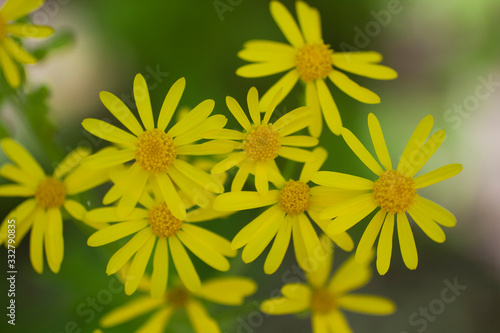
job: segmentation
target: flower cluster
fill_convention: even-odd
[[[368,128],[375,155],[348,129],[343,127],[340,114],[327,85],[327,80],[354,99],[367,104],[381,103],[376,94],[354,82],[344,72],[382,80],[394,79],[398,75],[393,69],[379,64],[383,57],[377,52],[337,52],[322,39],[319,11],[302,1],[296,1],[297,22],[282,3],[270,1],[271,14],[289,44],[262,40],[248,41],[237,56],[251,62],[237,69],[236,75],[253,78],[288,72],[260,97],[255,86],[248,90],[246,108],[230,95],[225,100],[229,113],[241,127],[228,129],[226,115],[213,113],[215,102],[208,98],[178,118],[179,106],[187,81],[181,77],[169,88],[160,111],[153,110],[145,78],[138,73],[132,85],[138,117],[114,94],[104,91],[99,95],[103,105],[123,126],[119,127],[98,119],[86,118],[81,124],[86,131],[107,142],[109,146],[93,154],[86,148],[76,148],[48,176],[24,147],[11,138],[1,139],[1,147],[11,161],[0,167],[0,175],[14,183],[0,185],[0,196],[28,198],[7,215],[0,228],[0,243],[8,244],[8,219],[17,219],[16,244],[31,228],[30,255],[34,270],[42,274],[44,249],[51,272],[59,273],[63,259],[63,207],[69,216],[95,230],[86,243],[93,248],[115,242],[119,247],[110,258],[106,270],[107,275],[118,273],[123,280],[126,295],[133,295],[137,290],[148,293],[105,315],[100,322],[102,328],[118,325],[145,313],[154,312],[137,332],[163,332],[175,311],[185,310],[195,332],[220,332],[219,324],[209,315],[201,300],[239,307],[258,287],[250,278],[226,276],[203,281],[189,252],[216,271],[227,272],[238,249],[243,248],[241,258],[246,263],[252,262],[270,247],[263,269],[266,274],[274,274],[281,266],[291,241],[297,263],[306,274],[306,283],[288,283],[281,290],[282,296],[263,301],[261,309],[272,316],[310,311],[314,333],[352,332],[342,310],[386,316],[396,311],[394,303],[382,297],[349,293],[366,285],[372,277],[371,262],[376,252],[376,267],[380,275],[386,274],[390,267],[394,230],[396,226],[402,258],[408,269],[417,269],[418,257],[412,229],[417,226],[435,242],[445,242],[445,233],[441,227],[454,227],[457,221],[448,210],[419,195],[419,190],[458,174],[462,168],[460,164],[450,164],[421,175],[416,175],[445,140],[445,129],[432,133],[433,118],[429,115],[420,122],[411,136],[397,166],[393,166],[379,121],[371,112],[368,117]],[[18,88],[22,80],[12,58],[21,63],[35,63],[37,59],[26,53],[12,37],[48,37],[52,28],[11,22],[40,6],[44,1],[9,0],[0,11],[0,61],[4,77],[12,88]],[[329,155],[319,139],[324,119],[331,132],[340,137],[365,166],[376,175],[372,179],[322,169]],[[211,230],[206,221],[218,220],[236,212],[266,207],[253,220],[240,213],[247,224],[230,240]],[[333,243],[347,252],[354,250],[355,242],[347,231],[370,216],[355,253],[330,277],[333,259]],[[276,116],[276,109],[299,81],[305,90],[305,105]],[[108,183],[101,205],[86,207],[80,203],[77,195]],[[295,177],[289,170],[298,162],[302,167]],[[378,237],[377,250],[372,250]]]

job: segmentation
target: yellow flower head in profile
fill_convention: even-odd
[[[318,138],[322,130],[322,113],[329,128],[335,135],[340,135],[342,124],[339,112],[326,83],[327,78],[342,91],[355,99],[364,103],[373,104],[380,102],[380,98],[373,92],[357,84],[340,70],[375,79],[387,80],[396,78],[397,74],[393,69],[377,64],[382,60],[382,56],[376,52],[334,52],[330,45],[324,43],[322,36],[320,16],[318,10],[309,6],[303,1],[296,1],[296,8],[300,29],[293,17],[283,4],[277,1],[271,1],[270,6],[271,14],[290,45],[279,42],[260,40],[253,40],[245,43],[243,50],[238,53],[239,58],[256,63],[242,66],[236,72],[239,76],[251,78],[268,76],[285,71],[289,71],[266,92],[260,102],[260,110],[266,110],[277,92],[282,89],[284,94],[280,97],[284,99],[300,79],[305,86],[306,105],[313,109],[313,120],[309,126],[309,133]]]
[[[200,208],[189,211],[184,219],[178,219],[171,211],[169,206],[162,198],[161,189],[153,183],[152,189],[155,196],[144,193],[139,200],[143,208],[137,207],[124,217],[119,217],[117,207],[105,207],[92,210],[87,213],[86,218],[95,223],[109,222],[113,224],[94,233],[88,240],[88,246],[101,246],[118,240],[133,234],[134,236],[110,258],[106,269],[107,274],[113,274],[119,271],[134,255],[127,273],[125,285],[125,292],[129,295],[135,292],[142,278],[154,248],[153,267],[151,286],[151,293],[153,297],[161,297],[164,293],[168,281],[169,257],[172,257],[176,269],[182,281],[187,288],[192,291],[199,289],[201,282],[194,266],[185,248],[186,247],[201,260],[212,267],[220,271],[227,271],[230,265],[225,256],[236,256],[236,251],[232,250],[229,241],[224,238],[197,225],[200,222],[210,220],[227,215],[209,208]]]
[[[17,184],[0,185],[0,197],[24,197],[28,198],[9,213],[0,227],[0,244],[7,242],[9,220],[15,220],[15,246],[17,247],[31,227],[30,246],[30,257],[34,270],[41,274],[43,270],[43,251],[44,247],[50,269],[55,273],[58,273],[63,259],[64,250],[63,239],[63,222],[61,212],[62,206],[74,218],[96,228],[100,227],[84,219],[86,209],[78,202],[68,197],[81,193],[100,185],[108,180],[108,170],[97,171],[87,170],[80,165],[80,161],[90,153],[86,148],[79,148],[70,153],[57,167],[52,175],[46,175],[42,168],[22,146],[10,138],[0,140],[1,147],[5,153],[15,164],[7,163],[0,168],[0,176],[12,180]]]
[[[37,63],[37,59],[23,49],[11,36],[23,38],[40,38],[47,37],[53,34],[53,28],[46,26],[41,26],[23,23],[8,23],[22,17],[42,6],[45,0],[7,0],[0,10],[0,64],[7,81],[11,87],[16,88],[20,85],[21,80],[18,68],[13,59],[22,64],[33,64]]]
[[[160,189],[162,197],[175,217],[182,220],[186,217],[185,208],[178,193],[174,187],[174,183],[187,194],[191,194],[193,201],[197,202],[197,192],[211,192],[220,193],[224,191],[223,185],[208,174],[179,158],[185,155],[207,155],[229,153],[233,148],[233,143],[226,140],[214,140],[199,144],[195,143],[202,139],[205,132],[223,127],[228,119],[221,115],[210,116],[214,106],[214,100],[204,100],[167,131],[165,131],[176,109],[185,87],[185,79],[181,78],[171,87],[161,108],[156,126],[154,120],[146,80],[138,73],[134,81],[134,98],[143,127],[125,104],[113,94],[103,91],[100,95],[101,100],[106,107],[132,134],[100,120],[94,119],[86,119],[81,123],[85,129],[96,136],[115,144],[116,149],[92,155],[82,162],[88,168],[96,169],[118,165],[134,161],[127,173],[117,180],[112,192],[108,194],[104,203],[107,204],[118,200],[118,215],[125,216],[133,210],[139,198],[148,184],[154,184]],[[183,178],[188,178],[190,182],[198,186],[186,188]],[[199,187],[203,188],[199,191],[194,191]]]
[[[257,286],[253,280],[243,277],[224,277],[205,281],[197,291],[193,292],[188,290],[181,286],[169,288],[163,298],[152,298],[146,295],[135,298],[128,303],[104,315],[100,322],[100,326],[104,328],[113,327],[125,323],[145,314],[154,312],[147,321],[140,326],[135,332],[165,332],[172,315],[179,311],[187,313],[188,318],[196,333],[220,333],[221,331],[218,323],[210,316],[201,300],[228,306],[241,306],[244,302],[244,298],[255,293]],[[149,281],[145,278],[141,284],[140,290],[147,293],[149,286]]]
[[[391,161],[379,122],[373,114],[369,114],[368,119],[369,130],[376,154],[383,168],[356,137],[346,127],[342,131],[342,136],[351,149],[366,166],[378,177],[375,181],[355,176],[333,172],[320,172],[312,177],[312,181],[318,184],[336,188],[341,192],[346,190],[359,192],[355,197],[342,203],[327,208],[319,215],[323,218],[335,218],[328,229],[332,234],[343,232],[350,228],[374,211],[378,210],[367,227],[358,245],[356,259],[362,262],[368,257],[377,237],[380,233],[377,249],[377,269],[382,276],[389,270],[392,252],[393,232],[396,223],[401,252],[404,262],[409,269],[416,269],[418,262],[417,251],[412,231],[407,216],[407,212],[420,228],[433,240],[440,243],[445,242],[445,234],[439,225],[450,227],[456,226],[456,219],[452,213],[435,203],[420,196],[418,190],[457,175],[462,169],[461,164],[450,164],[414,178],[415,175],[432,156],[445,139],[445,130],[439,130],[428,138],[433,126],[433,118],[429,115],[420,122],[407,143],[396,169],[393,169]]]
[[[292,314],[310,311],[312,322],[313,333],[352,333],[352,330],[344,315],[343,310],[373,315],[390,315],[396,310],[395,304],[390,300],[379,296],[350,293],[351,291],[364,287],[371,280],[372,270],[368,263],[358,263],[352,256],[343,263],[329,281],[333,259],[333,249],[331,241],[323,235],[321,241],[325,255],[322,260],[317,262],[317,268],[306,275],[308,284],[300,283],[290,283],[283,286],[281,290],[283,296],[264,301],[261,305],[261,311],[273,315],[279,315]]]
[[[311,147],[317,145],[318,140],[312,137],[292,134],[306,127],[311,120],[309,108],[304,107],[295,109],[282,116],[273,123],[269,122],[279,99],[280,92],[276,93],[262,120],[258,106],[259,102],[258,92],[256,88],[251,88],[248,93],[247,102],[252,124],[245,114],[239,103],[233,98],[228,96],[225,100],[230,111],[242,127],[243,132],[227,129],[216,130],[209,133],[210,138],[235,140],[239,141],[237,147],[241,150],[231,154],[224,160],[213,167],[212,173],[219,174],[235,166],[239,169],[232,183],[231,191],[241,191],[251,171],[255,174],[255,184],[257,191],[261,194],[266,194],[269,189],[269,176],[277,170],[275,159],[279,156],[293,161],[306,162],[311,156],[311,152],[297,147]]]
[[[285,180],[277,170],[273,175],[272,181],[278,189],[269,191],[267,195],[261,195],[257,192],[245,191],[226,193],[219,195],[214,201],[214,209],[224,211],[242,210],[270,206],[267,210],[251,222],[238,233],[233,240],[231,245],[234,250],[245,246],[242,255],[243,261],[247,263],[253,261],[261,254],[271,241],[275,239],[264,265],[264,269],[267,274],[272,274],[279,268],[286,252],[292,237],[297,261],[304,270],[308,270],[311,263],[320,247],[320,242],[312,224],[311,220],[330,236],[334,242],[346,251],[351,251],[354,246],[353,241],[347,233],[332,234],[327,230],[331,221],[319,217],[320,212],[329,204],[347,199],[353,196],[347,192],[339,195],[333,191],[323,186],[310,187],[308,184],[312,175],[317,172],[325,161],[327,156],[326,149],[316,147],[311,158],[303,167],[299,180]]]

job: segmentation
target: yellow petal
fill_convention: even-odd
[[[261,161],[256,163],[255,176],[255,186],[259,194],[264,196],[268,193],[269,189],[268,177],[267,172],[267,165],[269,165],[265,162],[261,162]]]
[[[350,311],[373,315],[387,315],[391,314],[395,312],[396,308],[395,304],[389,299],[377,296],[371,295],[351,294],[353,295],[344,295],[338,299],[338,305],[342,308]]]
[[[263,111],[270,110],[270,109],[274,110],[277,105],[288,95],[297,82],[300,76],[297,70],[293,69],[286,74],[275,83],[262,97],[260,101],[260,110]],[[278,94],[281,90],[281,92],[278,96]]]
[[[0,47],[0,64],[2,68],[3,72],[8,83],[14,89],[18,88],[21,82],[19,71],[16,64],[14,62],[4,49],[3,47]]]
[[[31,187],[22,186],[18,185],[13,185],[7,184],[9,185],[0,185],[0,197],[4,196],[11,197],[29,197],[34,195],[35,193],[35,189]]]
[[[456,218],[453,214],[443,207],[429,200],[419,196],[415,198],[415,204],[421,211],[425,211],[427,215],[431,217],[435,221],[440,224],[446,227],[454,227],[457,222]]]
[[[241,164],[238,165],[239,169],[235,176],[231,185],[231,190],[232,192],[236,192],[241,191],[247,180],[251,169],[254,167],[254,163],[251,159],[247,158],[248,159],[243,160]],[[249,157],[248,156],[245,152],[245,157]]]
[[[388,150],[379,121],[373,113],[370,113],[368,117],[368,122],[371,139],[376,152],[377,156],[379,160],[386,170],[392,170],[392,165],[390,157]]]
[[[153,299],[148,296],[143,296],[134,299],[124,305],[112,310],[108,313],[104,315],[101,319],[99,323],[104,328],[116,326],[131,320],[153,310],[154,309],[164,304],[164,299]]]
[[[397,213],[397,224],[398,236],[402,257],[405,263],[406,267],[412,270],[416,269],[418,264],[418,257],[415,242],[411,228],[409,222],[407,218],[406,213]]]
[[[351,149],[358,157],[371,171],[380,176],[384,172],[378,163],[365,147],[356,137],[353,133],[346,128],[342,128],[342,136],[348,145]]]
[[[35,189],[39,181],[32,175],[12,164],[7,163],[2,165],[0,169],[0,176],[1,176],[12,181],[23,185],[23,187],[27,187]]]
[[[332,58],[333,62],[345,62],[349,63],[353,62],[354,63],[365,62],[378,63],[382,61],[383,57],[379,52],[371,51],[364,51],[360,52],[356,51],[354,52],[337,52],[333,53]]]
[[[372,219],[366,228],[359,242],[356,253],[356,261],[360,263],[366,263],[370,259],[374,243],[379,234],[386,216],[386,213],[381,210],[379,210]]]
[[[184,78],[180,78],[174,83],[168,92],[162,105],[158,119],[157,128],[164,131],[168,125],[177,107],[181,97],[184,91],[186,82]]]
[[[8,37],[6,37],[2,42],[2,46],[6,48],[10,54],[11,55],[19,62],[25,64],[33,64],[37,63],[37,59],[32,55],[23,49],[22,46],[12,39]]]
[[[348,259],[344,261],[334,274],[332,278],[329,283],[328,288],[333,291],[337,294],[343,294],[362,287],[366,285],[370,281],[372,277],[372,270],[369,264],[362,264],[357,262],[354,255],[351,255]]]
[[[287,147],[281,147],[279,151],[278,150],[278,155],[282,157],[293,161],[302,162],[308,162],[313,156],[311,152],[310,151],[299,148]]]
[[[196,333],[221,333],[218,323],[208,314],[206,310],[200,302],[194,300],[190,300],[186,306],[186,310],[191,323],[193,326]]]
[[[321,79],[316,79],[316,87],[321,108],[325,121],[331,131],[336,135],[340,135],[342,127],[342,121],[338,109],[328,88],[325,82]]]
[[[6,32],[15,35],[19,37],[30,38],[41,38],[48,37],[52,35],[54,31],[54,29],[48,26],[35,25],[31,24],[21,23],[16,23],[12,24],[8,24],[5,29]]]
[[[318,43],[322,42],[321,25],[320,17],[319,12],[316,8],[311,7],[303,1],[296,1],[296,10],[301,29],[305,39],[307,43]]]
[[[171,137],[175,137],[187,132],[207,119],[213,110],[215,103],[213,100],[206,100],[201,102],[177,123],[167,132]]]
[[[136,291],[139,284],[143,277],[145,269],[149,260],[153,248],[156,240],[156,235],[151,234],[145,243],[136,253],[129,268],[126,279],[125,284],[125,293],[128,295],[132,295]]]
[[[311,115],[311,110],[307,107],[300,107],[287,113],[282,116],[273,124],[273,128],[279,131],[282,138],[286,136],[294,133],[304,128],[309,124]]]
[[[259,98],[257,89],[255,87],[251,87],[249,91],[247,97],[247,103],[249,112],[252,120],[255,125],[260,125],[260,117],[259,102]]]
[[[391,260],[393,243],[394,221],[395,217],[394,214],[387,214],[386,218],[383,224],[379,240],[378,242],[376,266],[378,271],[380,275],[385,275],[389,268]]]
[[[6,155],[21,169],[34,177],[38,180],[44,179],[45,175],[44,171],[36,161],[26,149],[14,140],[9,138],[3,138],[0,142],[2,148]]]
[[[135,117],[126,105],[117,97],[110,92],[102,91],[100,94],[100,98],[105,107],[124,125],[134,134],[137,136],[145,132]]]
[[[418,189],[426,187],[442,181],[452,177],[456,175],[462,171],[463,167],[461,164],[449,164],[444,166],[425,174],[415,178],[415,188]]]
[[[414,131],[409,140],[402,154],[401,158],[397,167],[397,170],[401,172],[405,169],[407,169],[413,160],[416,154],[420,149],[424,143],[432,129],[433,123],[433,118],[430,114],[421,120]]]
[[[338,88],[351,97],[361,102],[368,104],[376,104],[380,103],[380,97],[376,94],[370,90],[366,88],[361,86],[349,78],[348,76],[341,72],[336,70],[332,70],[328,76],[329,78]]]
[[[129,149],[113,150],[105,150],[89,156],[82,161],[82,165],[90,169],[101,169],[110,167],[125,163],[135,158],[135,148],[127,148]]]
[[[260,229],[264,226],[267,221],[272,220],[277,216],[281,214],[281,209],[279,205],[275,205],[265,211],[239,231],[232,241],[231,244],[232,249],[237,249],[242,247],[247,244],[254,239],[259,232]]]
[[[53,173],[53,177],[60,179],[71,171],[72,171],[80,165],[81,161],[91,153],[87,147],[82,146],[78,147],[69,153],[57,166]]]
[[[210,266],[220,271],[226,271],[230,269],[230,265],[227,259],[222,255],[218,252],[213,249],[209,244],[203,241],[203,239],[199,239],[189,233],[179,230],[176,235],[181,242],[194,254],[203,261]]]
[[[119,216],[125,216],[129,214],[135,207],[144,190],[145,190],[148,179],[148,174],[144,171],[135,163],[130,167],[131,175],[128,180],[128,182],[123,188],[123,194],[118,203],[117,208],[117,212]]]
[[[446,237],[445,233],[438,224],[431,219],[426,212],[422,211],[420,206],[414,205],[408,211],[410,215],[417,224],[427,235],[430,238],[436,242],[441,243],[445,241]]]
[[[213,208],[217,210],[224,211],[236,211],[255,208],[268,206],[277,203],[279,199],[279,190],[271,190],[265,195],[261,195],[257,192],[250,191],[246,191],[226,193],[219,195],[214,201]]]
[[[213,166],[212,170],[211,171],[212,174],[219,174],[224,172],[239,164],[244,161],[247,157],[247,154],[244,152],[236,152],[231,154],[225,159]]]
[[[48,265],[52,271],[57,274],[58,273],[63,259],[64,251],[63,234],[63,230],[62,217],[59,208],[48,209],[46,217],[47,217],[47,223],[44,241]]]
[[[183,246],[177,238],[174,236],[168,238],[168,241],[173,261],[180,278],[187,289],[193,292],[199,290],[201,286],[201,282],[199,277],[194,267],[192,262]]]
[[[310,270],[306,272],[306,277],[309,284],[315,288],[320,289],[324,287],[327,281],[330,276],[333,262],[334,247],[332,242],[328,236],[322,233],[320,241],[321,250],[316,248],[315,259],[310,266],[312,266]]]
[[[163,198],[167,204],[168,208],[175,217],[183,221],[186,216],[186,209],[177,191],[174,187],[168,175],[160,173],[156,175],[157,184],[160,189]]]
[[[222,154],[226,154],[231,152],[238,147],[239,143],[233,141],[225,140],[212,140],[201,144],[185,145],[177,148],[177,155],[189,155],[202,156]]]
[[[163,308],[157,312],[152,316],[142,325],[134,333],[160,333],[164,332],[167,325],[174,311],[173,307],[166,307],[168,308]]]
[[[381,65],[371,63],[355,62],[348,62],[342,61],[335,59],[334,63],[333,65],[338,68],[351,73],[362,76],[374,79],[385,80],[389,80],[397,78],[398,76],[397,72],[393,69],[389,67]]]
[[[374,210],[377,206],[373,198],[373,193],[366,193],[354,197],[351,199],[343,201],[324,210],[320,214],[320,218],[325,219],[329,219],[337,217],[350,216],[355,217],[363,215],[360,220]],[[345,231],[340,226],[336,226],[340,221],[335,220],[331,225],[337,227],[332,228],[332,232],[335,228],[336,231],[341,232]]]
[[[144,78],[141,74],[137,74],[134,80],[133,86],[133,90],[134,96],[135,101],[139,115],[146,130],[152,130],[154,127],[153,113],[152,111],[148,88],[146,82]]]
[[[110,142],[127,145],[134,145],[138,138],[106,122],[97,119],[87,118],[82,122],[82,126],[89,132],[98,137]]]
[[[301,301],[303,302],[307,302],[310,300],[311,296],[311,290],[309,286],[305,284],[301,283],[288,283],[281,288],[281,293],[287,298],[291,300]]]
[[[353,332],[350,326],[342,312],[338,310],[334,310],[334,311],[328,314],[327,317],[327,323],[329,326],[331,331],[337,333],[353,333]]]
[[[293,58],[286,57],[281,59],[268,62],[262,62],[245,65],[237,69],[236,74],[239,76],[247,78],[254,78],[267,76],[283,72],[292,68],[296,66]]]
[[[203,242],[222,255],[232,257],[236,256],[236,251],[231,249],[231,244],[228,240],[221,236],[215,233],[200,227],[188,223],[184,223],[182,229],[188,234],[195,238],[200,242]]]
[[[289,245],[290,241],[292,228],[292,223],[286,216],[284,221],[281,225],[276,235],[275,239],[267,257],[264,266],[264,270],[266,274],[273,274],[278,269],[281,264],[283,260]]]
[[[146,219],[147,217],[148,211],[144,209],[140,208],[134,208],[130,214],[123,216],[118,215],[116,207],[102,207],[89,211],[85,217],[87,219],[93,222],[115,222],[128,221],[142,219]]]
[[[122,268],[133,255],[143,247],[150,238],[154,236],[150,228],[145,228],[139,232],[121,248],[111,257],[109,261],[106,270],[106,274],[110,275],[115,273]]]
[[[16,1],[10,0],[5,2],[0,11],[0,13],[5,21],[13,21],[26,15],[35,10],[44,4],[45,0],[20,0]]]
[[[312,175],[312,180],[315,184],[326,186],[343,189],[358,190],[370,190],[374,187],[373,181],[360,177],[342,173],[327,171],[319,171]]]
[[[411,177],[413,177],[423,166],[432,156],[441,145],[445,138],[445,130],[443,129],[433,134],[422,147],[420,151],[416,154],[414,159],[411,164],[411,167],[409,166],[408,170],[405,170],[405,174]]]
[[[178,159],[174,162],[173,166],[179,171],[187,177],[199,185],[213,193],[220,193],[224,192],[224,188],[221,182],[216,179],[210,175],[206,173],[200,169],[182,160]]]
[[[263,40],[252,40],[244,43],[244,49],[238,52],[237,56],[242,59],[247,61],[254,62],[264,62],[277,61],[281,59],[286,59],[288,58],[293,59],[295,56],[295,49],[289,45],[283,43],[271,41]]]
[[[65,178],[63,182],[67,190],[66,194],[71,195],[80,193],[85,192],[98,186],[108,181],[109,179],[109,170],[105,169],[100,169],[96,170],[88,169],[82,166],[78,167]]]
[[[254,294],[257,289],[257,284],[252,279],[244,277],[222,277],[210,280],[203,283],[201,288],[195,293],[197,296],[218,304],[230,305],[235,306],[242,305],[244,302],[244,298],[253,294]]]
[[[135,220],[118,223],[104,228],[96,232],[90,236],[86,244],[93,247],[104,245],[125,237],[132,234],[136,233],[144,228],[149,225],[147,220],[142,219],[140,220]]]
[[[153,270],[151,278],[151,296],[154,298],[161,298],[165,293],[166,288],[168,280],[169,260],[169,254],[167,242],[166,238],[158,238],[153,261]]]
[[[37,209],[35,212],[34,220],[31,232],[30,241],[30,258],[34,269],[37,273],[42,274],[43,272],[43,245],[44,235],[46,231],[47,219],[47,215],[43,209]]]
[[[305,311],[309,308],[308,302],[292,300],[290,300],[284,297],[272,298],[274,299],[265,300],[261,305],[261,311],[268,314],[273,315],[280,315],[298,313]]]
[[[294,136],[287,136],[280,139],[280,143],[285,146],[306,147],[312,147],[317,145],[319,141],[318,140],[318,139],[313,137],[300,135],[296,135]]]
[[[271,1],[270,6],[271,15],[288,41],[296,48],[301,47],[304,43],[302,36],[296,22],[290,13],[283,4],[277,1]]]
[[[251,130],[252,126],[249,120],[245,114],[239,103],[233,98],[227,95],[226,100],[226,104],[229,110],[233,115],[238,122],[247,132]]]

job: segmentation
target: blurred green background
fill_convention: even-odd
[[[375,1],[314,1],[308,3],[321,11],[324,40],[338,51],[342,42],[360,50],[376,50],[384,55],[384,63],[400,72],[397,80],[387,82],[355,77],[357,82],[379,94],[383,102],[378,105],[365,105],[350,98],[335,88],[331,88],[344,122],[371,149],[366,119],[369,112],[375,113],[380,120],[393,161],[397,160],[418,121],[428,114],[434,115],[435,127],[447,129],[447,140],[424,168],[423,173],[448,163],[463,163],[464,171],[456,177],[421,191],[424,195],[454,212],[458,219],[457,227],[446,230],[447,240],[443,245],[435,243],[414,227],[420,265],[415,272],[405,269],[395,241],[391,268],[385,277],[375,274],[372,283],[360,291],[390,297],[398,304],[398,312],[391,316],[380,318],[347,313],[354,332],[498,332],[500,292],[500,207],[497,200],[500,195],[500,112],[500,28],[498,24],[500,2],[493,0],[433,1],[429,0]],[[228,94],[243,102],[250,87],[255,85],[261,93],[279,78],[244,79],[235,76],[235,69],[245,63],[236,57],[244,42],[251,39],[285,40],[269,14],[269,1],[231,0],[209,1],[51,0],[32,16],[34,23],[52,25],[57,33],[50,39],[27,44],[43,61],[28,68],[24,114],[2,78],[1,134],[16,137],[51,172],[59,159],[77,145],[90,145],[94,150],[105,146],[84,131],[80,124],[85,117],[94,117],[111,121],[111,115],[99,101],[98,92],[105,90],[132,101],[132,83],[136,72],[147,76],[154,112],[158,113],[166,93],[173,82],[184,75],[188,83],[180,104],[191,107],[208,98],[216,100],[215,113],[229,114],[223,100]],[[120,292],[112,294],[112,300],[89,311],[92,300],[115,279],[105,275],[105,267],[114,247],[88,248],[85,243],[92,230],[68,219],[64,225],[65,257],[59,275],[50,273],[46,265],[44,275],[36,275],[29,262],[28,239],[17,250],[17,326],[13,329],[2,316],[0,332],[92,332],[103,314],[131,299]],[[296,262],[290,250],[280,270],[270,277],[263,273],[264,256],[245,266],[239,256],[233,259],[230,274],[252,276],[259,284],[259,291],[244,307],[209,306],[209,312],[220,322],[223,332],[311,332],[309,319],[292,316],[270,317],[258,313],[257,302],[268,297],[288,279],[301,276],[290,269]],[[329,150],[329,158],[323,169],[370,177],[369,172],[340,139],[324,128],[320,143]],[[414,324],[424,316],[418,313],[441,297],[441,291],[446,287],[445,280],[468,286],[456,299],[424,324]],[[230,239],[260,211],[238,213],[224,220],[210,222],[205,225]],[[299,85],[277,109],[285,111],[301,106],[304,90]],[[98,207],[106,186],[81,196],[80,200],[91,207]],[[192,332],[184,314],[175,317],[167,332]],[[143,317],[105,332],[131,332],[147,318]],[[1,198],[1,219],[21,200]],[[219,274],[196,260],[201,277],[208,278]],[[358,241],[367,221],[363,221],[349,233]],[[338,249],[333,266],[337,266],[349,255]],[[0,283],[1,299],[6,299],[7,285],[3,277]],[[6,271],[7,252],[2,248],[0,266]],[[294,1],[283,1],[294,12]],[[297,176],[301,166],[297,164],[292,176]],[[236,122],[229,116],[228,128]],[[51,122],[43,121],[45,111]]]

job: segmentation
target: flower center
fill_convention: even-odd
[[[157,173],[166,171],[169,166],[172,165],[176,158],[177,154],[177,148],[170,136],[164,132],[158,129],[154,129],[146,131],[138,136],[136,143],[135,159],[144,170]]]
[[[380,206],[383,211],[393,214],[398,213],[404,213],[413,204],[415,196],[417,195],[413,178],[404,175],[396,170],[388,170],[383,173],[378,180],[374,182],[373,193],[376,203]]]
[[[260,125],[255,127],[247,133],[243,141],[243,148],[253,161],[265,161],[273,159],[277,157],[277,153],[281,147],[279,132],[274,129],[271,125]]]
[[[165,238],[176,234],[181,227],[183,222],[175,217],[170,211],[165,203],[161,203],[161,204],[154,207],[149,210],[148,214],[147,219],[151,226],[153,233],[160,237]]]
[[[333,310],[336,306],[335,297],[331,292],[325,289],[318,289],[313,292],[311,300],[311,308],[313,312],[325,314]]]
[[[178,287],[167,293],[167,302],[171,305],[176,308],[181,308],[185,307],[189,300],[189,295],[187,291],[183,288]]]
[[[279,199],[279,203],[282,209],[287,213],[291,215],[296,215],[304,212],[309,209],[310,201],[310,190],[309,186],[304,183],[300,181],[296,181],[290,180],[286,184],[280,191]]]
[[[42,181],[38,185],[35,192],[35,196],[37,203],[40,207],[47,208],[56,208],[61,206],[64,202],[66,194],[66,189],[62,182],[56,179],[51,177],[47,177]]]
[[[309,82],[315,79],[324,79],[332,70],[332,57],[333,51],[330,46],[323,43],[319,43],[317,44],[306,44],[299,49],[296,54],[295,59],[297,71],[299,72],[301,79],[305,82]]]

